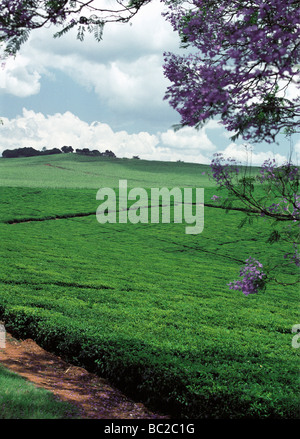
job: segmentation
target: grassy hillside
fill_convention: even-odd
[[[0,420],[7,419],[65,419],[78,418],[78,414],[72,405],[66,403],[55,398],[51,392],[35,386],[24,378],[8,370],[0,365],[0,387],[1,391],[0,398]]]
[[[95,218],[97,190],[101,187],[118,187],[119,179],[128,179],[128,187],[204,187],[207,202],[215,190],[204,165],[90,158],[70,154],[26,159],[0,159],[0,186],[1,212],[0,216],[1,260],[0,283],[0,314],[8,329],[21,337],[32,337],[45,348],[58,353],[67,359],[109,378],[122,389],[151,405],[160,406],[177,416],[192,418],[237,418],[250,417],[298,418],[299,396],[298,377],[299,353],[292,345],[291,327],[299,321],[299,289],[270,282],[265,293],[247,297],[228,288],[227,284],[238,276],[240,266],[250,254],[265,264],[280,263],[285,247],[278,244],[270,245],[265,243],[270,229],[265,221],[238,229],[243,213],[238,211],[229,211],[205,206],[205,229],[200,235],[186,235],[184,224],[99,224]],[[22,219],[43,221],[17,222]],[[279,275],[285,280],[285,272]]]
[[[41,156],[29,158],[0,159],[0,186],[23,187],[54,188],[87,188],[98,189],[103,186],[108,187],[118,187],[119,179],[128,179],[128,187],[195,187],[199,184],[209,187],[214,185],[202,172],[208,171],[209,166],[179,162],[166,162],[125,159],[115,159],[83,156],[75,154],[60,154],[52,156]]]

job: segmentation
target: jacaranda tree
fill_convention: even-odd
[[[57,37],[61,36],[73,28],[77,28],[77,38],[83,40],[86,31],[92,33],[98,42],[102,39],[103,30],[106,23],[115,22],[121,22],[125,23],[131,20],[136,14],[142,6],[150,2],[152,0],[116,0],[112,2],[104,0],[0,0],[0,42],[2,45],[3,52],[2,56],[13,55],[19,50],[21,46],[28,38],[31,31],[40,28],[51,25],[55,25],[58,29],[54,36]]]
[[[192,0],[188,2],[180,1],[168,1],[170,11],[165,14],[175,30],[179,32],[183,44],[186,48],[192,47],[193,51],[185,55],[166,54],[165,73],[172,83],[165,96],[182,117],[182,125],[199,127],[210,118],[218,116],[226,128],[235,133],[235,139],[241,135],[245,141],[264,141],[273,142],[278,133],[284,130],[292,132],[299,127],[300,107],[300,94],[287,92],[292,85],[299,90],[300,38],[300,2],[293,0],[282,1],[278,0]]]
[[[232,139],[242,138],[247,142],[274,142],[280,132],[289,135],[299,131],[300,102],[299,82],[300,52],[300,2],[293,0],[218,0],[192,0],[186,1],[166,1],[170,9],[165,15],[180,36],[183,48],[192,49],[185,55],[165,53],[165,74],[171,82],[166,94],[171,106],[180,113],[182,126],[200,127],[211,118],[218,117],[226,129],[233,133]],[[212,198],[228,209],[235,199],[242,202],[249,219],[259,216],[273,220],[275,225],[268,242],[274,242],[281,239],[291,243],[292,251],[284,255],[286,264],[293,262],[298,268],[300,264],[298,251],[299,237],[300,199],[298,195],[299,183],[299,169],[289,161],[279,167],[273,160],[267,160],[263,165],[259,174],[255,176],[252,169],[240,167],[234,158],[226,160],[221,154],[216,154],[211,164],[212,176],[220,188],[226,191],[225,199],[216,195]],[[230,284],[231,288],[243,291],[247,295],[256,292],[264,286],[268,277],[259,261],[250,256],[240,273],[241,279]],[[277,228],[278,223],[282,223],[286,226]],[[262,190],[256,190],[260,184]]]
[[[300,106],[300,93],[288,93],[288,88],[292,85],[299,90],[300,49],[299,45],[300,29],[300,0],[221,0],[217,2],[213,0],[161,0],[169,9],[164,15],[178,32],[185,47],[193,47],[193,52],[183,56],[166,53],[165,73],[172,83],[167,92],[166,97],[182,117],[182,125],[186,125],[198,127],[212,117],[219,116],[227,129],[235,132],[235,138],[240,136],[249,141],[274,141],[277,134],[283,129],[288,133],[292,133],[299,126]],[[52,24],[57,27],[56,37],[64,34],[73,28],[77,28],[77,37],[82,40],[86,31],[93,33],[96,39],[100,42],[105,24],[111,22],[128,22],[141,8],[152,0],[116,0],[112,3],[105,0],[0,0],[0,43],[5,54],[15,54],[28,38],[31,31]]]
[[[241,223],[241,227],[248,221],[253,223],[253,218],[258,217],[272,221],[272,230],[266,242],[273,243],[280,241],[288,243],[291,249],[289,252],[283,252],[283,261],[279,264],[272,266],[268,263],[268,273],[264,272],[262,264],[252,257],[246,260],[245,266],[241,268],[240,275],[241,279],[229,284],[230,288],[242,291],[245,295],[252,294],[264,289],[267,281],[271,279],[279,282],[278,273],[284,274],[284,278],[296,275],[296,280],[281,282],[286,284],[298,282],[299,270],[294,271],[293,267],[300,267],[300,256],[298,251],[299,237],[300,204],[299,185],[299,168],[288,161],[282,165],[277,165],[274,159],[269,159],[264,162],[257,173],[250,167],[240,166],[235,159],[226,159],[219,153],[214,155],[211,165],[212,177],[217,184],[219,189],[225,191],[225,195],[219,196],[215,195],[211,198],[228,210],[238,201],[242,206],[245,216]]]

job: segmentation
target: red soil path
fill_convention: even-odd
[[[50,391],[63,401],[67,401],[76,406],[79,411],[80,418],[85,419],[168,419],[168,416],[152,412],[143,405],[128,398],[117,389],[110,385],[106,380],[88,372],[84,369],[67,363],[60,358],[46,351],[39,346],[31,339],[21,340],[17,340],[9,334],[6,334],[6,343],[5,348],[0,348],[0,363],[12,371],[17,373],[32,382],[36,385]]]

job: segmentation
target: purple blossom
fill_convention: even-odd
[[[270,205],[265,207],[265,210],[272,214],[276,214],[285,215],[293,221],[298,221],[300,218],[300,198],[298,194],[299,182],[299,168],[290,162],[287,162],[280,166],[277,166],[274,159],[269,159],[264,162],[261,168],[258,180],[261,184],[266,185],[266,190],[274,195],[278,200]]]
[[[210,165],[212,177],[219,187],[227,189],[229,193],[240,199],[246,206],[262,216],[286,221],[287,220],[295,222],[299,221],[300,217],[300,196],[298,195],[299,187],[299,168],[290,162],[287,162],[280,166],[276,165],[275,159],[268,159],[263,164],[256,179],[256,181],[262,185],[266,195],[260,200],[255,199],[254,195],[253,176],[247,180],[243,171],[240,176],[240,170],[235,159],[227,158],[226,160],[222,153],[216,153]]]
[[[184,47],[193,47],[193,52],[186,55],[175,55],[171,53],[165,53],[164,73],[172,84],[167,90],[165,97],[173,108],[180,114],[182,125],[199,126],[211,118],[220,116],[223,124],[230,131],[236,132],[235,138],[241,136],[245,140],[274,142],[275,137],[285,128],[291,130],[299,128],[300,104],[300,94],[296,92],[293,97],[287,98],[284,92],[292,80],[299,89],[299,75],[297,65],[300,61],[299,41],[300,33],[300,7],[294,0],[269,0],[263,3],[258,0],[250,1],[240,1],[238,10],[232,0],[221,0],[217,2],[203,0],[179,1],[174,2],[163,0],[170,8],[164,15],[179,34]],[[277,83],[282,83],[281,89]]]
[[[299,130],[300,102],[299,64],[300,60],[299,40],[300,34],[300,8],[295,0],[239,1],[237,10],[236,3],[229,0],[222,0],[215,2],[210,0],[172,1],[162,0],[170,7],[165,16],[179,34],[183,47],[193,47],[193,52],[183,55],[165,53],[164,73],[171,82],[164,97],[180,115],[182,126],[193,126],[199,129],[207,120],[218,116],[227,130],[234,132],[233,140],[241,136],[244,140],[274,142],[277,135],[283,131],[290,134]],[[225,202],[227,206],[234,200],[238,200],[245,204],[248,216],[258,215],[288,224],[287,231],[288,241],[296,243],[296,235],[293,227],[300,220],[299,168],[290,162],[278,167],[274,159],[265,161],[257,178],[251,174],[242,173],[234,159],[226,159],[220,154],[215,154],[210,166],[212,177],[218,186],[227,190],[229,197]],[[262,268],[262,264],[250,257],[240,272],[240,279],[229,284],[231,289],[240,290],[246,295],[255,293],[265,285],[267,277]],[[295,93],[287,98],[287,87],[293,82],[296,86]],[[299,253],[285,255],[298,265],[299,261]],[[261,183],[263,191],[258,194],[255,190],[257,183]],[[269,242],[274,242],[280,235],[274,232]],[[214,195],[212,199],[217,202],[218,197]]]
[[[241,280],[237,280],[228,284],[231,289],[241,291],[244,295],[255,294],[259,291],[258,290],[263,288],[265,284],[266,280],[266,275],[263,271],[263,265],[258,261],[251,257],[245,261],[246,263],[244,267],[240,271],[239,276],[243,278]]]
[[[239,172],[239,167],[238,169],[237,163],[235,159],[228,158],[226,161],[222,154],[223,153],[215,153],[210,165],[213,179],[215,180],[220,187],[227,187],[231,186],[233,179],[238,176]]]
[[[152,0],[145,0],[128,2],[128,0],[119,0],[110,4],[105,6],[105,2],[101,2],[94,0],[79,1],[57,0],[0,0],[0,8],[1,12],[0,23],[1,48],[3,52],[1,56],[4,58],[10,54],[15,55],[22,45],[28,38],[31,31],[52,24],[61,28],[54,36],[60,36],[78,24],[78,35],[83,36],[82,29],[86,29],[95,36],[96,40],[100,41],[104,24],[112,22],[127,22],[138,12],[140,8]]]
[[[294,242],[294,252],[292,253],[286,253],[284,256],[285,259],[290,259],[290,262],[295,263],[296,266],[299,267],[300,267],[300,256],[297,245]]]

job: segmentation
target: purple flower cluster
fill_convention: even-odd
[[[239,172],[239,168],[238,168],[236,160],[231,158],[225,159],[222,153],[215,153],[212,161],[211,162],[210,166],[212,173],[213,178],[220,187],[227,187],[227,188],[231,186],[234,179],[238,176]]]
[[[1,0],[0,3],[1,14],[0,23],[0,28],[1,38],[4,39],[9,38],[20,35],[21,29],[30,26],[32,15],[32,8],[29,2],[18,0]]]
[[[221,197],[216,195],[214,195],[210,198],[214,201],[220,201]]]
[[[287,162],[280,166],[277,166],[275,159],[269,159],[264,162],[261,168],[258,180],[261,184],[266,184],[266,191],[272,193],[278,200],[277,202],[265,207],[265,210],[272,214],[278,214],[287,216],[291,221],[299,221],[300,217],[300,196],[298,195],[299,183],[299,168],[290,162]]]
[[[184,47],[194,47],[193,51],[186,55],[165,54],[164,72],[172,84],[167,90],[165,97],[173,108],[180,112],[182,125],[199,126],[212,117],[219,116],[227,129],[234,132],[245,140],[264,141],[273,142],[278,133],[284,128],[291,129],[299,127],[300,105],[300,94],[296,93],[289,100],[284,93],[291,81],[299,88],[299,72],[297,66],[300,61],[299,39],[300,35],[300,12],[299,3],[292,0],[266,0],[242,1],[222,0],[216,2],[212,0],[171,1],[163,0],[170,8],[165,15],[179,35]]]
[[[279,178],[280,177],[285,178],[292,181],[299,179],[299,168],[290,162],[285,163],[281,166],[276,166],[276,159],[269,159],[265,160],[261,167],[260,172],[260,177],[259,179],[261,183],[265,182],[271,179]]]
[[[260,215],[275,220],[276,226],[280,221],[284,224],[279,233],[274,229],[269,238],[268,242],[275,242],[280,239],[293,243],[294,249],[294,253],[286,253],[284,258],[295,264],[298,268],[300,265],[300,257],[296,243],[299,241],[300,200],[299,189],[299,168],[290,162],[285,163],[281,166],[277,166],[275,159],[266,160],[263,164],[257,177],[252,174],[248,174],[244,171],[238,172],[237,163],[233,159],[225,160],[222,154],[217,153],[211,163],[212,176],[218,186],[226,189],[229,196],[233,200],[239,199],[247,208],[247,215]],[[250,258],[246,262],[246,266],[241,270],[240,275],[242,279],[229,284],[231,289],[240,290],[246,295],[256,293],[260,289],[264,287],[266,280],[266,275],[262,270],[262,265],[254,259]],[[220,201],[219,197],[215,195],[211,198],[215,201]],[[263,191],[259,190],[256,196],[256,188],[261,185]]]
[[[276,163],[275,159],[267,159],[269,160],[265,160],[261,167],[260,172],[260,182],[262,183],[269,179],[275,178],[275,173]]]
[[[246,179],[244,171],[240,176],[240,170],[235,159],[225,159],[222,153],[216,153],[210,165],[212,177],[219,187],[227,188],[228,192],[241,200],[248,207],[262,216],[283,220],[289,220],[295,222],[299,221],[300,217],[300,196],[298,196],[300,175],[298,167],[289,162],[277,167],[275,159],[269,159],[264,162],[256,179],[256,181],[263,186],[265,194],[259,201],[255,199],[254,194],[253,177]]]
[[[294,242],[294,252],[292,253],[286,253],[284,256],[285,259],[290,259],[290,262],[294,263],[297,267],[300,267],[300,256],[297,245]]]
[[[234,1],[230,0],[191,0],[187,3],[183,0],[172,1],[162,0],[170,7],[165,16],[179,35],[184,48],[192,47],[193,51],[186,55],[165,54],[164,73],[171,83],[167,90],[165,97],[173,108],[180,113],[182,126],[201,127],[206,121],[217,116],[221,118],[221,123],[230,131],[235,132],[234,140],[240,136],[245,140],[257,142],[263,141],[274,142],[277,135],[283,131],[290,134],[299,130],[300,105],[299,74],[300,52],[299,48],[300,30],[300,13],[299,2],[275,0]],[[289,226],[285,230],[287,241],[296,243],[297,239],[296,222],[300,220],[299,169],[290,162],[278,167],[273,159],[265,161],[257,178],[245,172],[240,172],[235,159],[226,159],[220,154],[215,154],[210,166],[212,177],[219,187],[227,189],[230,201],[238,199],[246,206],[248,215],[260,215],[277,221],[283,221]],[[246,295],[255,293],[265,285],[266,275],[262,270],[262,264],[250,257],[239,274],[242,279],[229,284],[231,289],[240,290]],[[294,263],[299,264],[299,253],[286,254]],[[288,98],[287,90],[292,81],[296,88],[295,93]],[[263,191],[256,191],[257,183],[261,183]],[[218,201],[218,197],[214,195],[211,199]]]
[[[241,291],[244,295],[255,294],[259,291],[258,290],[263,288],[265,284],[266,280],[266,274],[262,271],[263,265],[258,261],[251,257],[244,262],[246,262],[245,266],[241,269],[239,275],[243,279],[228,283],[230,289]]]
[[[4,53],[8,54],[15,54],[18,49],[19,51],[20,46],[28,38],[30,30],[39,28],[49,23],[57,24],[62,23],[66,20],[67,15],[65,7],[68,2],[64,0],[0,0],[1,17],[0,18],[0,32],[1,40],[6,47],[4,49]]]
[[[15,55],[27,38],[32,30],[51,24],[62,27],[54,36],[61,36],[76,25],[78,25],[78,38],[83,36],[85,28],[94,35],[97,41],[100,41],[104,24],[110,22],[127,22],[137,13],[142,6],[150,2],[152,0],[119,0],[116,2],[110,2],[107,6],[104,1],[92,0],[73,1],[65,0],[0,0],[0,39],[3,52],[2,57],[6,57],[9,55]]]

